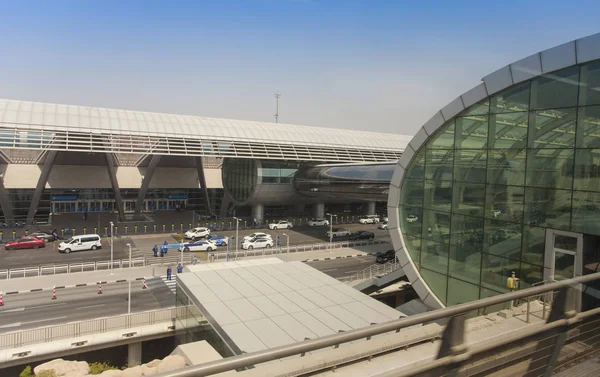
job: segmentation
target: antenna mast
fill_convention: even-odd
[[[276,108],[275,119],[276,123],[278,123],[279,113],[279,99],[281,95],[278,90],[278,92],[274,95],[276,99]]]

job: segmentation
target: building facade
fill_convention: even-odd
[[[392,239],[403,268],[420,297],[431,307],[449,306],[508,292],[507,279],[514,272],[522,288],[549,281],[569,278],[598,271],[600,246],[600,33],[529,56],[486,76],[481,84],[451,102],[422,127],[407,147],[394,172],[388,201]]]

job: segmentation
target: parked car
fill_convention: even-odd
[[[47,232],[42,231],[38,232],[32,233],[29,235],[40,239],[41,239],[45,242],[50,242],[55,241],[55,239],[54,235],[50,232]]]
[[[209,235],[207,239],[209,241],[213,243],[214,245],[219,246],[227,246],[228,242],[229,242],[229,238],[225,236],[219,235]]]
[[[388,222],[388,220],[389,222],[388,217],[384,217],[383,220],[383,222]]]
[[[204,240],[197,240],[179,247],[179,251],[189,252],[192,251],[192,252],[205,251],[209,252],[214,250],[218,247],[215,244],[210,241]]]
[[[364,224],[374,224],[379,223],[379,217],[376,215],[369,215],[359,218],[359,223]]]
[[[312,227],[317,226],[329,226],[329,220],[321,218],[315,218],[317,219],[313,219],[308,222],[308,226]]]
[[[418,217],[415,215],[412,214],[408,215],[406,219],[408,223],[412,223],[418,221]]]
[[[43,240],[36,237],[29,236],[25,236],[11,241],[9,241],[4,245],[7,250],[26,249],[36,249],[45,247],[45,243]]]
[[[210,234],[210,229],[203,227],[197,227],[199,228],[194,228],[185,232],[184,237],[187,239],[191,239],[193,240],[206,237]]]
[[[276,223],[271,223],[268,225],[270,230],[286,229],[290,229],[294,226],[293,225],[292,223],[287,221],[282,220]]]
[[[242,249],[249,250],[251,250],[255,248],[268,248],[273,247],[273,240],[270,238],[262,237],[252,238],[254,239],[245,240],[242,244]]]
[[[272,239],[271,235],[265,233],[259,232],[255,232],[248,236],[245,236],[242,241],[242,243],[248,240],[256,238],[265,238]]]
[[[327,232],[327,236],[328,238],[332,237],[333,238],[342,237],[346,237],[351,235],[353,233],[349,230],[344,228],[334,228],[333,231],[333,235],[331,231],[329,231]]]
[[[374,233],[366,231],[358,231],[350,236],[350,240],[369,240],[374,239],[375,236]]]
[[[387,230],[388,228],[388,223],[389,222],[385,221],[383,222],[378,225],[378,229],[380,229]]]
[[[102,247],[101,240],[100,236],[96,234],[91,234],[87,235],[78,235],[74,236],[63,242],[61,242],[58,248],[59,252],[69,253],[72,251],[96,250]]]
[[[385,263],[389,261],[394,260],[396,257],[395,251],[393,250],[388,250],[387,252],[379,254],[376,258],[376,263]]]

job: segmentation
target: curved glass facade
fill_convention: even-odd
[[[543,280],[546,228],[600,236],[600,60],[539,76],[508,88],[468,108],[447,122],[421,146],[407,168],[400,189],[399,206],[400,226],[405,246],[416,268],[431,290],[444,305],[453,305],[506,292],[506,279],[513,270],[521,280],[521,289]],[[584,251],[583,259],[598,263],[598,248],[592,251]]]
[[[232,197],[236,202],[245,202],[252,196],[256,188],[258,181],[257,161],[253,159],[224,159],[222,169],[222,180],[224,188]]]

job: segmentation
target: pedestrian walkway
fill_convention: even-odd
[[[176,294],[177,278],[177,276],[176,275],[172,275],[170,280],[167,279],[167,275],[161,275],[160,277],[166,286],[170,289],[173,294]]]

